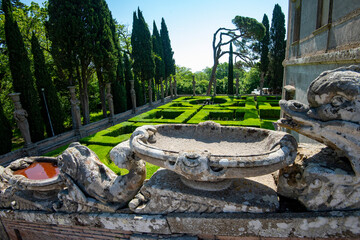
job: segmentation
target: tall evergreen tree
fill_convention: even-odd
[[[52,135],[51,125],[54,133],[54,134],[58,134],[64,132],[64,125],[63,127],[64,119],[64,112],[62,109],[58,95],[49,73],[46,67],[45,62],[44,54],[42,50],[38,41],[37,37],[33,33],[31,40],[31,50],[33,55],[34,61],[34,73],[36,81],[37,90],[40,98],[42,115],[46,126],[46,131],[48,136],[52,136]],[[44,100],[44,95],[46,100],[46,106]],[[50,120],[48,119],[48,113],[50,117]],[[50,127],[50,121],[52,122]],[[44,91],[43,93],[42,88]]]
[[[153,32],[152,37],[153,49],[155,56],[155,83],[158,87],[158,94],[159,92],[159,85],[161,82],[161,78],[164,78],[165,76],[165,70],[164,57],[162,44],[162,40],[158,31],[155,21],[153,23]]]
[[[284,60],[285,56],[286,45],[285,36],[286,31],[285,26],[285,17],[282,11],[280,5],[276,4],[273,11],[271,26],[270,33],[270,69],[269,67],[270,73],[270,87],[274,89],[274,90],[278,89],[282,87],[283,77],[283,70],[282,61]]]
[[[228,75],[228,95],[232,95],[234,94],[233,81],[234,76],[233,67],[233,49],[232,44],[230,41],[229,58]]]
[[[269,78],[267,77],[269,65],[269,51],[270,39],[269,26],[269,22],[268,18],[266,14],[264,14],[262,22],[265,28],[265,34],[264,38],[260,41],[260,52],[261,50],[260,57],[260,63],[259,67],[261,72],[260,88],[261,96],[262,94],[262,90],[265,82],[265,78]],[[265,84],[269,85],[268,83]]]
[[[10,124],[3,111],[2,105],[0,101],[0,155],[4,154],[11,151],[12,143],[12,129]]]
[[[171,74],[175,74],[175,61],[173,58],[173,56],[174,52],[172,51],[171,42],[170,40],[168,31],[164,18],[162,18],[161,25],[160,35],[162,40],[162,44],[164,57],[165,71],[165,78],[169,77]]]
[[[13,83],[14,91],[21,93],[21,100],[23,108],[28,112],[28,120],[30,129],[31,139],[34,142],[44,139],[44,130],[43,123],[39,106],[39,98],[34,86],[34,82],[30,68],[30,63],[19,28],[16,21],[14,20],[10,0],[2,0],[2,8],[5,14],[5,27],[6,43],[8,48],[9,62]]]
[[[131,89],[130,80],[134,80],[133,73],[132,75],[131,65],[127,54],[125,52],[124,57],[124,73],[125,83],[127,95],[127,110],[132,109],[132,105],[130,91]]]
[[[93,29],[96,39],[94,49],[94,55],[93,57],[95,65],[97,75],[98,79],[101,103],[102,104],[103,116],[107,117],[106,110],[105,87],[105,83],[108,82],[114,83],[116,80],[116,74],[117,68],[116,66],[118,62],[117,58],[118,52],[114,42],[116,38],[114,38],[113,34],[116,34],[112,26],[114,26],[113,19],[111,13],[105,0],[92,0],[94,5],[93,4],[94,12],[93,17],[95,18]]]
[[[93,58],[95,51],[94,43],[96,42],[97,38],[96,34],[98,29],[96,25],[97,16],[93,13],[99,10],[94,8],[95,2],[87,0],[49,0],[48,10],[49,16],[47,26],[48,36],[52,43],[51,47],[52,55],[58,67],[63,70],[64,77],[69,80],[70,85],[74,85],[77,81],[79,85],[82,112],[84,119],[84,125],[90,122],[89,99],[89,80],[93,72]]]
[[[113,83],[112,86],[112,92],[114,105],[114,109],[115,113],[119,113],[123,112],[127,110],[127,98],[125,82],[124,73],[124,68],[123,63],[122,64],[123,59],[120,52],[119,54],[119,58],[117,66],[117,70],[116,79]],[[130,89],[129,92],[130,94]]]

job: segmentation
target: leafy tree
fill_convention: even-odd
[[[82,111],[84,119],[84,125],[90,122],[89,99],[89,80],[94,72],[93,61],[93,56],[95,51],[94,44],[96,41],[96,31],[97,31],[94,13],[99,10],[93,8],[93,3],[88,0],[49,0],[48,10],[49,16],[47,23],[48,36],[52,42],[51,51],[55,62],[60,72],[60,76],[64,79],[68,79],[71,86],[78,82],[79,86]]]
[[[158,31],[155,21],[153,23],[153,32],[152,37],[153,49],[155,57],[155,82],[158,87],[158,93],[159,91],[159,84],[161,83],[161,79],[164,78],[165,78],[165,67],[163,49],[162,44],[162,40]]]
[[[252,90],[256,89],[259,85],[260,81],[260,73],[261,75],[259,68],[256,66],[255,66],[251,68],[249,72],[245,73],[245,77],[242,83],[242,94],[250,94]]]
[[[134,80],[133,74],[131,69],[131,65],[127,54],[125,52],[124,57],[124,73],[126,92],[129,93],[130,93],[131,87],[130,80]],[[127,108],[128,110],[132,108],[131,94],[127,94]],[[137,92],[136,94],[138,94]]]
[[[53,135],[48,117],[48,112],[50,117],[54,134],[58,134],[64,132],[64,125],[63,127],[64,119],[64,113],[58,97],[57,93],[45,64],[45,59],[44,55],[37,38],[34,33],[31,40],[32,48],[32,52],[34,60],[34,73],[36,81],[37,90],[40,98],[41,106],[41,110],[44,122],[45,122],[47,135],[49,136]],[[47,102],[47,108],[44,102],[43,93],[45,97]],[[41,92],[43,88],[44,92]]]
[[[285,38],[286,29],[285,28],[285,17],[282,11],[280,5],[276,4],[273,11],[271,26],[270,33],[270,79],[269,86],[274,90],[278,89],[282,87],[283,75],[283,70],[282,61],[284,60],[285,56],[286,43]]]
[[[233,95],[234,94],[233,83],[234,74],[233,73],[233,49],[232,44],[230,41],[229,58],[229,62],[228,79],[228,91],[227,91],[229,95]]]
[[[162,41],[163,52],[164,56],[165,74],[164,78],[167,79],[171,74],[175,74],[175,61],[173,58],[173,56],[174,52],[172,51],[171,42],[170,40],[168,31],[164,18],[162,18],[161,25],[160,34]]]
[[[260,41],[260,49],[261,53],[260,60],[260,66],[259,66],[261,73],[260,88],[260,92],[262,96],[262,91],[264,84],[264,79],[266,76],[268,71],[269,61],[269,47],[270,41],[269,26],[269,22],[268,18],[266,14],[264,14],[262,22],[265,28],[265,34],[264,38]]]
[[[94,23],[93,30],[96,35],[96,40],[94,48],[94,53],[93,57],[94,61],[99,84],[100,98],[104,117],[108,116],[107,115],[106,107],[105,90],[105,83],[110,82],[115,83],[116,79],[116,66],[118,62],[117,57],[118,54],[117,47],[119,48],[119,44],[117,36],[113,36],[116,34],[115,28],[115,24],[108,6],[104,0],[93,0],[93,8],[96,10],[93,15],[94,19],[93,25]],[[117,100],[116,97],[114,100],[114,105]],[[118,84],[114,84],[113,87],[115,86]]]
[[[229,51],[222,51],[222,47],[229,44],[231,42],[239,49],[233,53],[233,54],[240,58],[240,60],[237,64],[241,63],[241,64],[249,67],[254,66],[254,62],[257,58],[257,48],[256,41],[262,39],[265,33],[265,29],[263,25],[256,20],[248,17],[236,16],[232,21],[236,28],[236,29],[219,28],[213,35],[213,61],[214,61],[207,91],[207,95],[210,95],[212,85],[215,80],[216,72],[219,63],[219,59],[225,54],[229,54]],[[224,40],[225,36],[228,40]]]
[[[152,47],[151,37],[150,32],[140,9],[138,7],[137,16],[134,11],[133,24],[133,30],[131,39],[132,47],[132,56],[134,61],[133,68],[136,75],[143,83],[145,93],[145,82],[152,79],[154,76],[155,65],[153,56]]]
[[[34,86],[34,82],[32,76],[30,68],[30,63],[19,28],[12,14],[12,8],[9,0],[2,0],[2,8],[5,14],[5,27],[6,43],[8,48],[9,62],[13,83],[14,91],[21,93],[21,99],[23,107],[27,111],[29,116],[28,119],[32,141],[35,142],[44,139],[44,132],[43,123],[39,107],[39,98]]]
[[[1,102],[0,103],[0,155],[4,154],[11,151],[12,143],[12,129],[10,123],[4,114]]]

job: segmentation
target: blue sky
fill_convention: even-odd
[[[139,7],[143,14],[145,19],[149,26],[151,33],[154,19],[159,30],[162,16],[165,19],[168,29],[176,63],[178,65],[190,68],[194,71],[200,71],[206,67],[211,67],[213,62],[212,57],[212,41],[214,32],[221,27],[233,28],[232,19],[237,15],[255,18],[261,23],[264,14],[266,13],[271,23],[273,9],[276,3],[280,5],[287,21],[288,9],[288,0],[186,0],[106,0],[114,17],[119,23],[127,25],[131,32],[133,13]],[[29,5],[32,0],[22,0],[25,4]],[[41,4],[43,0],[36,0],[34,1]],[[222,61],[227,61],[227,57],[223,57]]]

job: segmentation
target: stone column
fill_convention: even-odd
[[[131,88],[130,92],[131,96],[132,106],[132,113],[135,114],[136,112],[136,93],[134,89],[134,80],[130,80]]]
[[[174,80],[173,84],[174,82],[174,94],[176,98],[177,96],[177,86],[176,77],[174,76],[173,78]]]
[[[192,75],[193,81],[192,80],[193,88],[193,96],[196,96],[195,89],[196,86],[195,75]]]
[[[148,82],[148,90],[149,102],[149,106],[152,106],[152,100],[153,102],[152,97],[152,79],[149,79]]]
[[[29,124],[27,119],[28,115],[27,111],[23,109],[20,100],[20,94],[22,93],[11,93],[13,94],[9,94],[9,96],[13,102],[15,110],[14,111],[14,118],[21,133],[21,134],[24,139],[25,143],[24,147],[28,147],[32,144],[31,139]]]
[[[170,95],[172,99],[173,97],[173,86],[171,76],[169,79],[169,83]]]
[[[111,83],[106,83],[106,98],[108,102],[109,111],[110,111],[109,121],[111,121],[112,123],[114,116],[114,112],[113,95],[111,93]]]
[[[72,115],[73,125],[73,129],[78,129],[82,126],[81,121],[80,108],[79,106],[80,102],[76,97],[75,91],[76,87],[74,86],[69,86],[68,88],[70,92],[71,113]]]
[[[161,88],[161,102],[164,103],[164,84],[163,86],[164,82],[163,84],[163,79],[161,76],[160,80]]]
[[[237,76],[236,79],[236,96],[239,97],[239,76]]]

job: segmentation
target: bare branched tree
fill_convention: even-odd
[[[216,77],[216,70],[219,63],[219,59],[226,54],[229,54],[229,51],[223,51],[222,48],[232,42],[238,49],[232,53],[236,56],[240,58],[240,62],[235,63],[238,65],[241,64],[241,65],[250,67],[254,65],[255,60],[257,60],[258,56],[258,46],[257,41],[262,39],[265,33],[265,29],[263,25],[256,20],[252,18],[244,17],[240,16],[236,16],[232,21],[237,28],[233,29],[224,28],[220,28],[214,33],[212,46],[213,48],[213,59],[214,63],[211,74],[207,91],[207,95],[210,95],[211,89]]]

